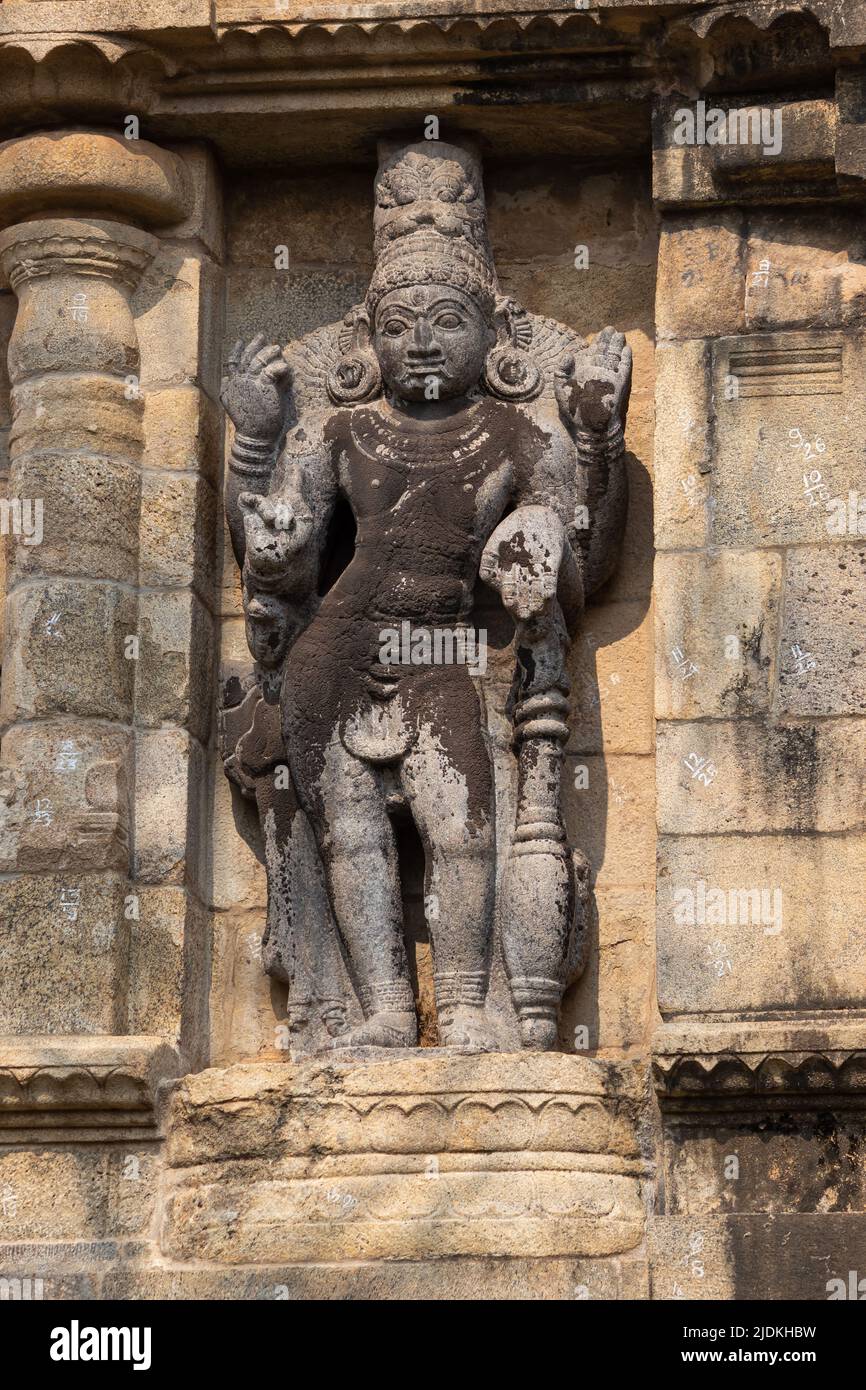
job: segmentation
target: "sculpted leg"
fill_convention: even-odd
[[[292,759],[292,769],[299,795],[308,812],[319,846],[332,906],[356,981],[366,1022],[335,1040],[335,1046],[415,1046],[417,1039],[417,1023],[403,939],[401,906],[395,838],[386,810],[380,772],[347,751],[335,734],[324,754],[319,776],[311,786],[309,744],[303,757]]]
[[[425,851],[426,862],[425,899],[434,955],[434,980],[442,1046],[494,1048],[495,1042],[485,1013],[495,878],[492,777],[487,750],[481,737],[477,701],[470,687],[473,711],[458,710],[453,717],[471,731],[472,750],[460,767],[443,750],[439,739],[423,728],[416,745],[403,764],[402,781]],[[471,712],[474,723],[463,719]]]

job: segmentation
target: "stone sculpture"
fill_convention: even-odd
[[[242,569],[247,633],[254,669],[225,682],[221,720],[227,772],[258,808],[266,854],[270,898],[262,958],[269,973],[289,984],[289,1020],[300,1049],[415,1046],[416,1013],[405,946],[393,815],[410,814],[423,843],[439,1037],[442,1047],[494,1050],[555,1048],[562,994],[583,968],[589,888],[587,860],[567,845],[559,802],[562,749],[568,733],[566,654],[586,599],[615,568],[626,504],[623,440],[632,358],[622,335],[606,327],[590,346],[561,324],[531,315],[500,291],[488,239],[480,166],[471,152],[426,140],[385,155],[376,180],[375,266],[365,300],[344,319],[282,349],[259,337],[232,352],[222,400],[235,427],[225,505],[233,546]],[[468,667],[479,643],[470,621],[478,578],[497,593],[514,622],[515,675],[509,702],[517,778],[495,774],[482,689]]]

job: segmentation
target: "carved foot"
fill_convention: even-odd
[[[381,1011],[374,1013],[361,1024],[334,1039],[330,1046],[335,1049],[372,1046],[407,1048],[415,1047],[417,1043],[417,1021],[414,1013]]]
[[[467,1005],[458,1005],[450,1009],[440,1011],[439,1026],[440,1040],[442,1047],[471,1048],[486,1051],[496,1050],[497,1042],[492,1033],[483,1007]]]
[[[548,1051],[555,1049],[558,1039],[558,1026],[556,1020],[540,1017],[527,1017],[520,1020],[520,1031],[522,1047],[527,1050]]]

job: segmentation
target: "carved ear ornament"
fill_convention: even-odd
[[[339,335],[340,359],[326,377],[326,387],[330,400],[337,405],[356,405],[373,399],[381,393],[382,381],[378,360],[371,343],[369,318],[363,308],[354,309],[347,315]]]
[[[511,299],[498,299],[496,314],[498,326],[498,339],[486,358],[483,378],[485,387],[493,396],[510,401],[524,401],[534,398],[540,393],[543,384],[541,371],[529,350],[533,335],[532,324],[525,310]]]

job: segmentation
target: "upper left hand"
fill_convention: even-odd
[[[554,377],[555,394],[561,410],[577,427],[599,433],[604,432],[614,417],[623,418],[627,407],[632,371],[632,353],[623,334],[606,326],[591,345],[576,354],[570,354],[561,361]]]

